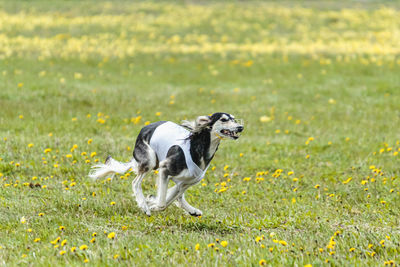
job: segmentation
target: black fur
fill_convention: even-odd
[[[210,144],[211,139],[210,134],[210,128],[206,128],[202,130],[202,131],[191,136],[190,140],[191,144],[190,149],[190,153],[192,157],[193,162],[200,167],[201,161],[203,159],[206,166],[207,166],[209,162],[210,162],[214,155],[208,155]]]
[[[166,166],[168,171],[168,174],[172,176],[178,175],[180,173],[185,169],[187,168],[187,166],[184,153],[180,146],[176,145],[173,145],[169,150],[167,154],[167,158],[169,158],[168,165]]]
[[[159,122],[152,123],[142,128],[136,140],[135,147],[133,152],[133,156],[137,162],[139,167],[139,171],[143,172],[147,172],[151,169],[157,169],[159,164],[158,159],[156,165],[157,166],[150,166],[150,162],[148,160],[148,150],[147,146],[145,142],[149,144],[152,136],[156,128],[166,122],[167,121],[157,121]]]
[[[209,151],[211,139],[210,134],[211,129],[215,122],[219,120],[224,114],[228,116],[231,120],[231,115],[227,113],[218,112],[213,114],[210,118],[211,120],[205,128],[200,132],[191,135],[190,138],[191,144],[190,151],[193,161],[196,165],[200,166],[202,158],[206,166],[210,163],[213,158],[215,154],[209,155]],[[217,146],[216,152],[218,150]]]

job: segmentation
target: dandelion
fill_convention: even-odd
[[[117,259],[121,256],[119,254],[115,254],[113,257],[115,259]]]
[[[59,242],[61,238],[59,237],[58,237],[54,240],[49,242],[54,245],[58,243]]]
[[[27,145],[29,149],[30,148],[31,148],[35,145],[32,143],[30,143]]]
[[[195,246],[195,250],[198,251],[200,249],[200,245],[198,242]]]
[[[226,241],[221,241],[221,243],[220,243],[222,247],[224,247],[225,248],[228,244],[228,242]]]
[[[287,246],[287,242],[283,240],[280,240],[279,243],[280,244],[284,246]]]
[[[35,243],[40,242],[41,239],[39,238],[35,238],[34,241]]]
[[[85,258],[84,261],[84,263],[88,263],[89,261],[89,259]]]
[[[44,151],[44,153],[48,153],[52,151],[52,149],[50,148],[46,148]]]
[[[352,179],[352,177],[350,177],[346,180],[341,182],[344,184],[345,184],[349,183]]]
[[[114,233],[116,232],[113,232],[109,233],[107,237],[110,239],[114,239],[116,234]]]
[[[90,139],[86,142],[89,144],[91,144],[93,141],[93,139]]]

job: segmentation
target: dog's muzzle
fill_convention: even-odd
[[[224,129],[220,131],[221,134],[227,137],[229,137],[235,140],[239,138],[240,137],[240,133],[244,130],[244,127],[241,125],[234,130],[232,130]]]

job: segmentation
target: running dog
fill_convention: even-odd
[[[132,169],[137,175],[132,182],[133,193],[140,208],[146,215],[150,216],[152,211],[164,210],[172,203],[177,200],[179,206],[192,216],[201,216],[202,212],[198,209],[191,206],[184,198],[185,191],[202,180],[217,150],[221,140],[225,138],[236,140],[244,129],[243,123],[235,119],[233,115],[226,113],[215,113],[210,116],[200,116],[194,121],[183,121],[181,125],[168,121],[161,121],[150,124],[142,128],[137,138],[132,160],[126,163],[119,162],[108,156],[104,164],[93,166],[88,176],[95,179],[118,173],[122,174]],[[158,183],[157,196],[144,197],[141,185],[143,179],[148,172],[158,169]],[[169,180],[173,181],[175,185],[168,189]]]

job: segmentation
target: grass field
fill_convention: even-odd
[[[379,266],[400,264],[400,161],[400,109],[400,2],[342,1],[262,2],[197,2],[59,1],[7,1],[0,3],[0,263],[9,266],[24,265],[45,266],[164,265],[231,266],[319,266],[338,265]],[[148,217],[141,213],[131,195],[132,174],[93,182],[87,176],[90,166],[110,155],[123,162],[130,159],[137,134],[145,124],[159,120],[179,121],[219,111],[229,112],[245,120],[245,131],[238,141],[223,141],[204,180],[187,192],[186,200],[203,211],[202,218],[192,218],[174,206]],[[155,193],[155,177],[154,173],[143,182],[145,194]]]

